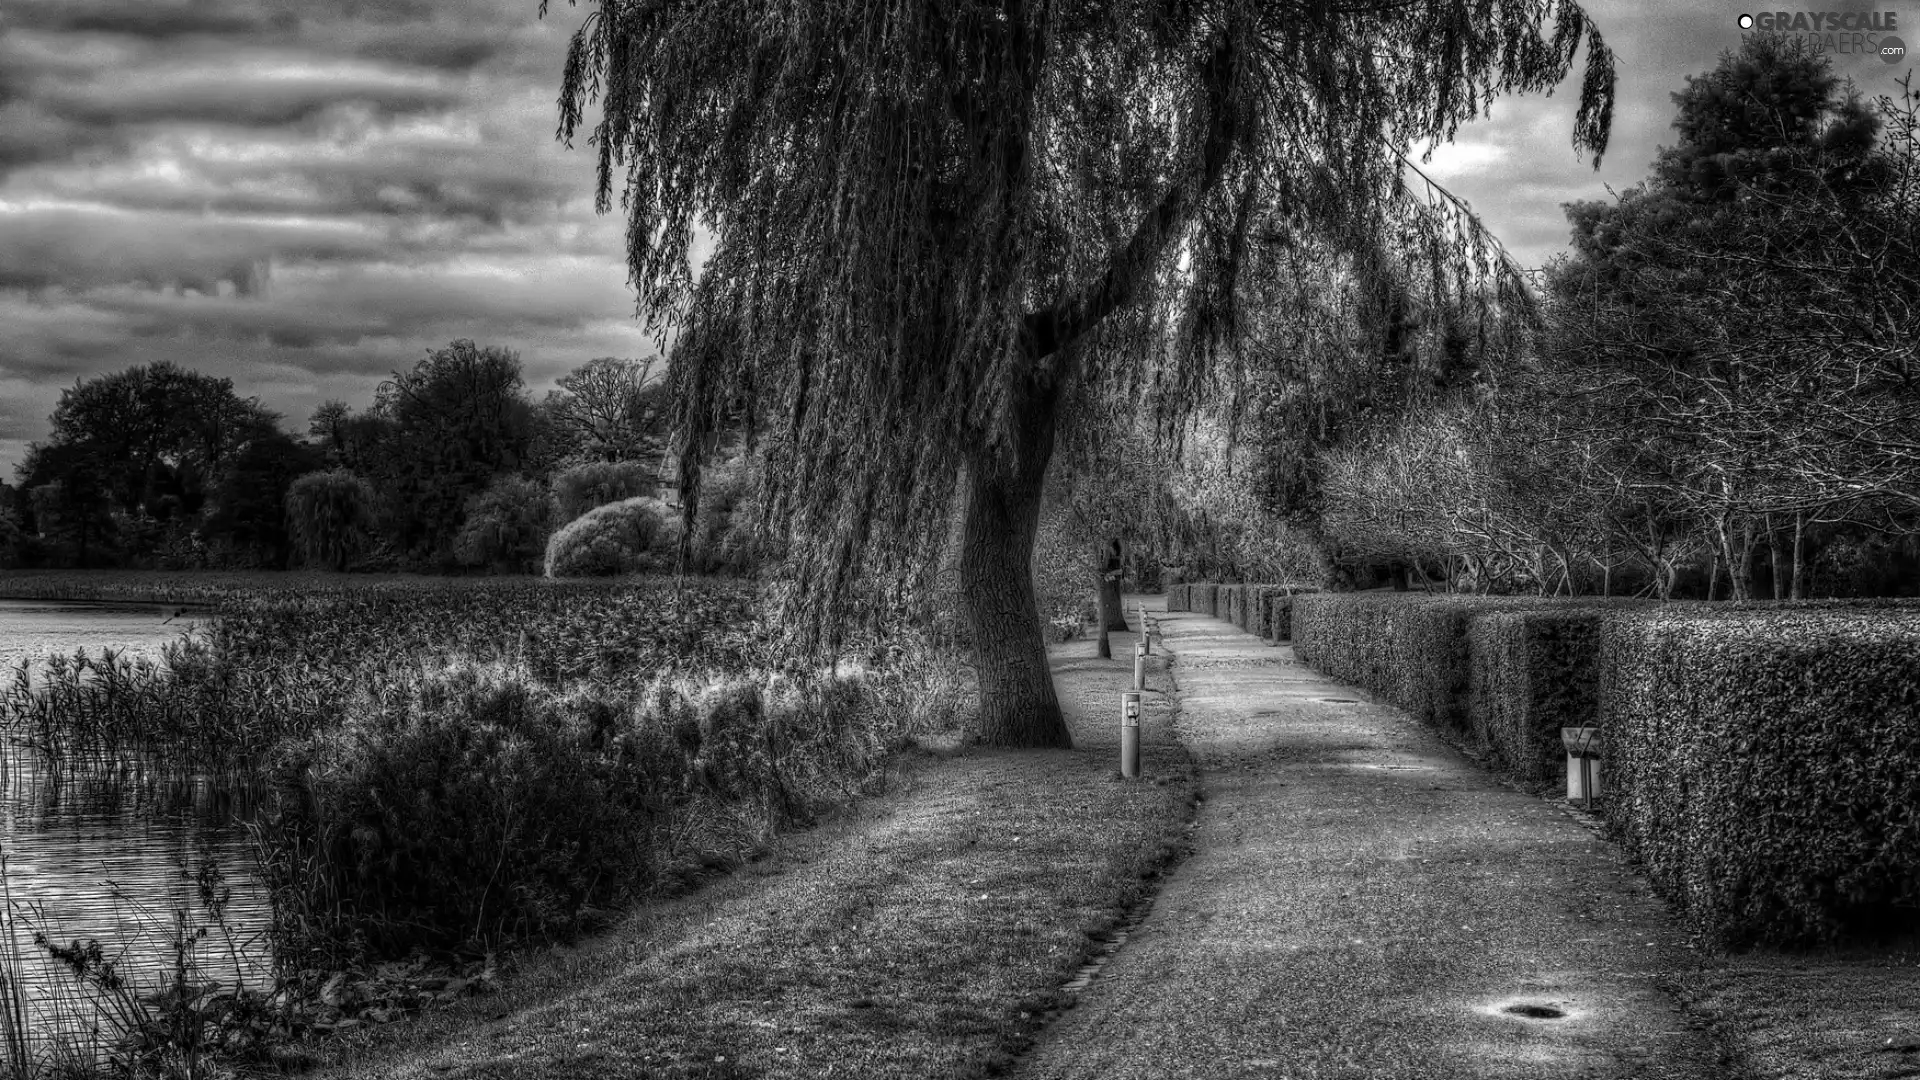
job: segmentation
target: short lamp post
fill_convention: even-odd
[[[1601,768],[1599,739],[1600,729],[1596,727],[1563,727],[1561,731],[1563,744],[1567,752],[1567,797],[1569,801],[1581,800],[1587,809],[1591,809],[1593,798],[1601,793]]]
[[[1134,659],[1134,681],[1133,690],[1138,691],[1144,690],[1145,663],[1148,654],[1146,644],[1142,642],[1136,644]]]
[[[1121,772],[1125,779],[1138,779],[1140,775],[1139,744],[1139,727],[1141,696],[1140,691],[1128,691],[1122,693],[1121,740]]]

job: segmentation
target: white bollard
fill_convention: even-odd
[[[1580,800],[1586,808],[1591,809],[1593,799],[1600,794],[1601,774],[1601,761],[1599,749],[1599,729],[1595,727],[1562,728],[1563,745],[1567,751],[1567,797],[1569,801]]]
[[[1137,690],[1122,693],[1121,742],[1121,772],[1125,779],[1136,779],[1140,777],[1139,727],[1141,695]]]

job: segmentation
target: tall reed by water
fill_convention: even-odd
[[[260,811],[248,819],[256,870],[269,890],[278,1002],[313,993],[326,973],[419,948],[484,947],[587,930],[633,899],[681,890],[752,856],[777,832],[875,784],[889,752],[915,737],[956,730],[972,706],[970,681],[908,625],[857,646],[858,663],[776,665],[752,587],[716,581],[561,584],[496,579],[491,582],[406,582],[222,593],[210,624],[149,662],[115,655],[60,657],[36,675],[21,665],[0,693],[0,731],[71,778],[133,768],[262,782]],[[174,1028],[124,1010],[114,1024],[147,1032],[166,1048],[142,1059],[165,1075],[189,1075],[212,1045],[178,1013],[217,1006],[225,1019],[259,1003],[205,993],[197,955],[175,948],[183,962],[166,1006]],[[89,949],[39,947],[78,984],[125,1006],[109,972]],[[75,1061],[96,1050],[77,1032],[60,1044]]]

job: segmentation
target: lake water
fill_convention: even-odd
[[[158,974],[172,966],[176,911],[188,911],[189,927],[206,922],[191,875],[210,857],[224,870],[232,895],[225,933],[217,929],[195,944],[195,957],[209,976],[231,987],[237,978],[256,988],[266,984],[265,903],[251,870],[244,827],[245,799],[196,775],[147,771],[130,762],[112,775],[61,776],[49,774],[28,751],[0,746],[0,920],[0,954],[8,954],[38,1009],[37,1025],[69,1027],[86,1005],[74,994],[75,983],[33,944],[34,931],[43,930],[58,943],[98,939],[106,955],[143,987],[157,986]],[[105,648],[159,659],[162,647],[195,623],[176,606],[0,600],[0,669],[9,679],[19,661]]]

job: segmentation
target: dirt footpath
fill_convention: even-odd
[[[1310,670],[1292,655],[1204,614],[1171,613],[1162,622],[1180,701],[1177,732],[1201,768],[1204,794],[1192,856],[1171,876],[1142,926],[1018,1067],[1029,1078],[1512,1078],[1715,1078],[1729,1075],[1713,1039],[1662,990],[1663,980],[1697,963],[1659,902],[1609,845],[1555,804],[1508,789],[1397,710]]]

